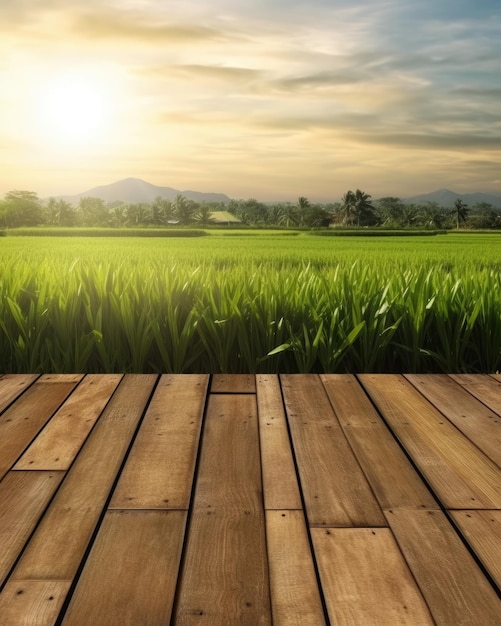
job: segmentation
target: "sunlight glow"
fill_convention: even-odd
[[[98,141],[111,122],[113,106],[112,95],[105,83],[94,78],[76,74],[58,76],[42,87],[39,112],[39,120],[40,128],[51,140],[60,143],[90,143]]]

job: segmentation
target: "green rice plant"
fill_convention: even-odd
[[[130,237],[157,237],[164,238],[179,237],[183,238],[202,237],[207,235],[206,231],[192,228],[180,229],[174,229],[169,227],[159,228],[135,228],[131,227],[125,228],[85,227],[25,227],[1,231],[0,232],[10,237],[111,237],[115,238]]]
[[[310,238],[305,235],[273,238],[268,232],[261,237],[227,239],[214,235],[196,240],[143,240],[48,239],[4,238],[0,250],[0,372],[339,372],[498,371],[501,367],[501,266],[498,253],[501,236],[454,236],[385,241],[372,239],[362,244],[345,239]]]
[[[193,271],[189,279],[183,283],[176,279],[176,267],[172,267],[165,278],[174,282],[167,291],[162,280],[158,280],[158,276],[154,276],[151,282],[150,304],[151,318],[151,330],[153,334],[153,345],[145,362],[154,371],[162,371],[172,373],[179,373],[192,371],[192,367],[200,366],[204,356],[203,344],[198,335],[197,329],[199,316],[195,306],[196,291],[194,287],[198,270]]]

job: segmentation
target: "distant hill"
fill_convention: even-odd
[[[456,199],[460,199],[471,207],[480,202],[484,202],[492,204],[495,208],[501,208],[501,196],[490,194],[479,193],[461,194],[455,192],[447,189],[441,189],[430,193],[418,195],[401,200],[406,204],[422,204],[428,202],[435,202],[441,206],[452,207]]]
[[[230,201],[230,198],[224,194],[218,193],[207,193],[189,190],[181,191],[173,188],[154,185],[138,178],[127,178],[111,184],[96,187],[84,192],[73,195],[58,196],[58,198],[65,200],[73,204],[77,204],[81,198],[90,197],[99,198],[106,202],[111,202],[120,201],[128,203],[151,203],[159,196],[173,201],[179,193],[188,199],[198,202],[219,202],[226,203]]]

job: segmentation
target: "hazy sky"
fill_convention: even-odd
[[[130,176],[181,189],[222,192],[236,198],[294,199],[301,195],[316,200],[339,199],[347,189],[360,188],[376,197],[393,194],[403,197],[446,187],[459,192],[483,191],[501,194],[501,12],[498,0],[308,0],[252,0],[170,1],[126,0],[0,0],[0,194],[19,188],[37,191],[41,196],[78,192]]]

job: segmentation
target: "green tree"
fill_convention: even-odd
[[[472,207],[472,211],[468,218],[467,223],[470,228],[481,229],[497,229],[501,228],[501,209],[496,209],[491,203],[483,202],[479,202]]]
[[[150,206],[146,203],[132,203],[127,206],[126,210],[127,218],[127,225],[132,226],[136,226],[145,225],[151,222],[151,215]]]
[[[95,197],[85,197],[80,199],[77,209],[77,214],[82,225],[89,226],[110,226],[111,218],[108,210],[103,200]]]
[[[297,212],[299,225],[306,225],[306,210],[310,207],[310,203],[307,197],[299,197],[295,206]]]
[[[174,207],[175,215],[178,220],[180,224],[186,225],[192,223],[198,208],[198,205],[194,202],[179,194],[178,193],[174,201]]]
[[[237,200],[232,199],[228,205],[228,211],[235,215],[244,223],[249,225],[253,225],[267,222],[268,212],[268,207],[262,203],[253,198],[245,200],[241,199]]]
[[[421,205],[419,213],[423,225],[427,227],[438,228],[442,228],[447,218],[447,214],[443,208],[435,202],[428,202],[424,205]]]
[[[415,226],[419,219],[420,215],[420,211],[419,207],[414,204],[407,205],[403,205],[402,209],[401,222],[402,227],[410,227]]]
[[[386,225],[403,225],[403,215],[406,205],[397,197],[384,197],[377,200],[375,210],[381,224]]]
[[[151,213],[152,223],[158,225],[167,224],[175,219],[175,212],[173,204],[169,199],[157,196],[153,202],[151,206]]]
[[[344,223],[358,226],[365,225],[374,225],[377,221],[374,212],[374,208],[370,199],[372,196],[358,189],[354,192],[350,190],[343,196],[342,203],[342,210],[344,217]]]
[[[300,220],[299,205],[293,205],[287,202],[288,203],[282,203],[276,206],[275,217],[275,224],[289,227],[298,225]]]
[[[48,225],[66,226],[74,226],[77,221],[77,215],[75,209],[70,203],[62,199],[49,198],[47,205],[43,208],[44,220]]]
[[[466,220],[469,212],[468,205],[459,198],[455,200],[453,209],[449,212],[455,217],[456,225],[456,229],[459,230],[460,224]]]
[[[198,210],[194,216],[193,220],[203,226],[207,226],[209,224],[214,222],[212,216],[213,210],[211,206],[205,203],[199,204]]]
[[[326,209],[322,206],[318,204],[310,204],[307,208],[305,212],[303,217],[303,221],[304,225],[310,228],[328,227],[332,219],[332,213]]]
[[[119,204],[112,206],[109,210],[111,221],[111,225],[115,227],[123,227],[127,222],[127,206],[124,204]]]
[[[0,208],[0,219],[5,227],[30,226],[37,225],[42,223],[42,203],[36,192],[21,190],[14,190],[6,194]]]

